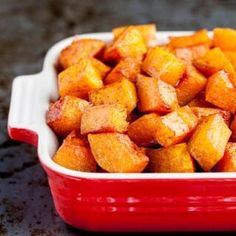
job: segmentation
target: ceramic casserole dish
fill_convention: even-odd
[[[93,231],[218,231],[229,231],[236,230],[236,173],[149,173],[127,174],[97,173],[88,173],[70,170],[62,167],[53,162],[52,157],[58,147],[58,139],[46,123],[46,114],[50,101],[54,101],[58,98],[57,85],[57,73],[55,67],[60,51],[72,42],[75,37],[101,39],[107,41],[112,39],[112,33],[96,33],[76,36],[65,39],[54,45],[48,52],[45,59],[42,72],[36,74],[17,77],[13,83],[8,125],[8,132],[12,139],[29,143],[37,146],[40,163],[48,175],[48,179],[56,210],[65,222],[81,229]],[[158,32],[158,43],[165,43],[170,35],[179,35],[188,34],[192,32]]]

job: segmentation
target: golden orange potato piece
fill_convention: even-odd
[[[207,81],[207,79],[192,66],[190,65],[189,64],[186,68],[186,72],[184,76],[176,87],[176,92],[178,100],[178,103],[181,105],[179,106],[183,106],[187,104],[201,91],[205,88]]]
[[[229,75],[225,72],[223,71],[219,71],[210,77],[208,80],[206,88],[206,101],[211,103],[218,107],[231,112],[231,113],[235,113],[236,111],[236,89],[229,79]]]
[[[223,172],[236,172],[236,143],[229,142],[226,147],[224,155],[222,159],[218,162],[214,168],[214,171]]]
[[[224,121],[221,115],[216,114],[205,117],[202,121],[197,127],[190,140],[188,144],[188,148],[191,155],[200,165],[204,171],[210,171],[219,160],[223,157],[226,145],[229,139],[231,134],[230,130]]]
[[[58,75],[59,81],[58,79],[59,93],[61,97],[68,95],[79,97],[82,98],[87,98],[88,94],[89,91],[100,88],[103,86],[102,77],[100,72],[95,68],[91,59],[85,58],[81,59],[79,63],[69,67]]]
[[[178,58],[173,54],[165,50],[160,47],[155,47],[149,49],[147,54],[143,62],[142,66],[142,70],[146,72],[150,76],[159,78],[167,83],[171,84],[171,85],[175,86],[184,73],[185,71],[185,64]]]
[[[146,153],[149,158],[148,170],[151,172],[168,173],[196,172],[195,171],[195,165],[194,161],[190,155],[187,148],[187,144],[185,143],[182,143],[174,145],[165,148],[153,149],[148,149]]]
[[[152,113],[150,114],[144,115],[137,119],[128,126],[128,135],[132,141],[133,141],[139,146],[152,146],[158,144],[157,136],[157,132],[158,132],[156,124],[159,122],[159,117],[156,113]]]
[[[142,25],[133,25],[133,27],[139,31],[143,37],[145,42],[148,47],[154,46],[156,42],[156,25],[154,24],[144,24]],[[129,26],[121,26],[123,27],[119,27],[112,29],[112,31],[113,33],[115,38],[116,38]]]
[[[105,104],[107,105],[101,105],[90,107],[87,108],[82,115],[81,120],[81,133],[82,135],[90,133],[111,132],[118,132],[122,133],[126,131],[128,124],[126,120],[127,116],[127,112],[125,108],[121,106],[116,104],[111,105]]]
[[[148,163],[149,159],[144,153],[142,149],[141,149],[132,142],[127,135],[123,134],[113,133],[105,133],[101,134],[89,134],[88,139],[90,144],[91,150],[99,166],[103,169],[109,172],[114,173],[129,173],[142,172]]]
[[[138,107],[139,111],[144,112],[156,112],[164,114],[168,113],[178,108],[178,103],[175,88],[172,86],[157,78],[151,77],[147,77],[142,75],[138,75],[137,83],[136,83],[138,99]]]
[[[182,36],[178,36],[172,37],[174,36],[169,37],[170,40],[169,45],[175,48],[188,47],[197,45],[202,44],[210,44],[210,38],[209,38],[207,30],[204,29],[202,30],[197,31],[190,35]]]
[[[213,30],[214,34],[213,39],[213,43],[215,47],[219,47],[223,50],[236,50],[236,30],[229,28],[216,28]]]
[[[108,60],[113,60],[117,61],[121,59],[123,59],[127,57],[131,57],[142,58],[144,54],[145,54],[147,50],[143,37],[139,31],[133,26],[129,26],[117,37],[111,46],[107,48],[104,54],[104,59],[110,61]]]
[[[235,143],[236,139],[236,116],[235,114],[232,122],[230,126],[230,128],[232,132],[231,140],[232,139]]]
[[[236,51],[223,51],[223,52],[228,59],[230,61],[234,68],[235,71],[236,69]]]
[[[196,116],[194,115],[192,111],[188,106],[184,106],[164,116],[158,118],[159,121],[156,124],[156,128],[158,132],[156,133],[156,137],[158,141],[159,144],[165,147],[185,141],[189,136],[196,126],[198,121]]]
[[[112,69],[101,61],[97,59],[93,58],[91,58],[93,66],[98,70],[102,78],[106,77],[107,75],[111,70]]]
[[[141,61],[140,59],[134,58],[125,58],[118,63],[108,75],[105,79],[104,82],[107,84],[113,83],[119,81],[123,79],[127,79],[133,82],[136,82],[137,73],[138,74],[140,73]]]
[[[66,96],[62,98],[61,98],[54,103],[51,104],[47,113],[47,123],[53,130],[56,134],[63,137],[70,133],[71,131],[80,129],[81,118],[82,114],[86,108],[89,104],[87,101],[76,97],[70,96]]]
[[[61,51],[61,53],[59,57],[59,62],[61,66],[65,69],[73,65],[78,63],[81,59],[81,58],[88,57],[93,57],[97,55],[104,49],[105,45],[105,44],[102,40],[92,39],[77,39],[79,40],[74,40],[70,45]]]
[[[126,108],[127,109],[127,113],[130,114],[137,104],[137,98],[135,86],[133,83],[126,79],[122,79],[124,80],[107,85],[100,89],[91,91],[89,94],[89,99],[94,105],[111,104],[119,104]]]
[[[79,136],[74,130],[73,132],[68,135],[59,148],[53,158],[53,159],[57,164],[69,169],[86,172],[95,172],[97,167],[96,161],[95,160],[90,150],[90,148],[88,142],[84,139],[80,137]]]

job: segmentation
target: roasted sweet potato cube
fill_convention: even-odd
[[[149,159],[144,153],[142,149],[141,149],[132,142],[127,135],[123,134],[113,133],[105,133],[101,134],[89,134],[88,139],[90,144],[91,150],[99,166],[103,169],[109,172],[114,173],[123,173],[142,172],[148,163]]]
[[[137,98],[135,86],[133,83],[126,79],[122,79],[124,80],[107,85],[100,89],[92,91],[89,94],[89,99],[94,105],[111,104],[119,104],[126,108],[128,114],[136,107],[137,103]]]
[[[174,87],[157,78],[151,77],[147,77],[142,75],[138,75],[137,83],[136,84],[139,103],[138,101],[138,107],[139,111],[144,112],[157,112],[163,114],[165,114],[177,109],[178,105],[175,89]]]
[[[192,172],[195,172],[195,165],[194,161],[190,155],[187,148],[187,144],[185,143],[181,143],[164,148],[154,149],[148,149],[146,153],[149,158],[148,170],[151,172],[170,173]]]
[[[209,50],[205,55],[193,61],[193,63],[199,71],[208,77],[212,75],[221,70],[224,70],[231,75],[231,78],[230,78],[235,85],[236,85],[235,75],[235,71],[232,64],[230,62],[220,48],[216,48]]]
[[[191,109],[198,119],[200,121],[205,117],[210,115],[217,114],[221,115],[224,120],[228,126],[230,121],[231,115],[229,111],[226,111],[221,109],[205,107],[191,107]]]
[[[209,51],[209,45],[207,44],[200,44],[198,45],[189,47],[175,48],[174,52],[175,52],[176,57],[181,59],[185,61],[186,63],[191,64],[193,60],[195,60],[201,57]]]
[[[175,86],[184,73],[185,71],[185,64],[173,54],[159,47],[155,47],[148,50],[148,52],[143,62],[142,66],[142,70],[146,72],[150,76],[159,78],[164,81],[174,86]]]
[[[54,161],[58,164],[66,168],[78,171],[89,172],[95,172],[97,167],[97,165],[95,160],[90,150],[89,144],[86,140],[81,138],[75,131],[72,131],[64,140],[62,144],[57,151],[53,158]]]
[[[61,72],[58,77],[59,77],[59,82],[58,80],[59,88],[59,94],[63,97],[67,95],[76,96],[82,98],[87,98],[88,94],[89,91],[100,88],[103,86],[102,78],[100,73],[94,66],[91,60],[92,59],[85,58],[87,59],[81,59],[79,63],[72,66]]]
[[[223,50],[236,50],[236,30],[229,28],[216,28],[213,30],[214,34],[213,39],[213,43],[215,47],[219,47]]]
[[[133,27],[139,31],[143,37],[145,42],[148,47],[154,46],[156,42],[156,25],[154,24],[144,24],[142,25],[133,25]],[[122,27],[118,27],[113,29],[112,31],[114,35],[115,39],[116,38],[129,26],[124,26]]]
[[[230,130],[224,121],[221,115],[215,114],[205,117],[195,130],[188,144],[188,148],[191,155],[200,165],[205,171],[210,171],[214,166],[223,156],[225,149],[227,143],[229,139],[231,134]]]
[[[197,45],[202,44],[210,44],[210,39],[208,35],[207,30],[203,29],[203,30],[196,31],[196,32],[190,35],[182,36],[178,36],[172,37],[174,36],[169,37],[170,41],[169,43],[172,47],[177,48],[184,47],[188,47]]]
[[[47,113],[47,123],[53,130],[57,135],[64,137],[72,131],[75,130],[79,130],[80,128],[81,118],[82,114],[89,104],[87,101],[76,97],[70,96],[64,96],[66,97],[61,98],[54,103],[51,104]]]
[[[176,92],[179,104],[182,106],[187,104],[201,91],[205,88],[207,81],[207,79],[192,66],[190,65],[188,65],[186,69],[186,72],[184,76],[180,81],[176,88]]]
[[[125,108],[119,105],[115,104],[111,105],[101,105],[90,107],[87,108],[82,115],[81,122],[81,133],[82,135],[90,133],[111,132],[118,132],[122,133],[126,131],[128,124],[126,120],[127,116],[127,112]]]
[[[129,26],[117,37],[111,46],[107,48],[104,54],[104,60],[113,60],[118,61],[127,57],[135,57],[139,58],[143,56],[146,52],[147,50],[143,37],[139,31],[135,27],[131,26]]]
[[[232,139],[235,143],[236,141],[236,116],[235,114],[232,122],[230,126],[230,128],[232,132],[231,140]]]
[[[229,142],[226,147],[225,152],[223,157],[215,166],[213,170],[219,172],[236,172],[236,143],[230,142]]]
[[[236,71],[236,51],[223,51],[225,55],[226,56],[233,66]]]
[[[223,71],[219,71],[210,77],[208,80],[206,88],[206,101],[207,101],[213,104],[218,107],[231,112],[231,113],[235,113],[236,111],[236,89],[229,79],[229,75],[225,72]]]
[[[94,58],[90,59],[92,60],[92,63],[94,67],[98,70],[102,78],[106,77],[106,76],[111,70],[111,68],[99,60]]]
[[[105,45],[105,44],[102,40],[92,39],[77,39],[79,40],[74,40],[69,46],[62,50],[61,55],[60,53],[59,62],[65,70],[68,67],[78,63],[81,59],[81,58],[88,57],[93,57],[97,55],[104,49]]]
[[[128,135],[132,141],[133,141],[139,146],[152,146],[158,144],[157,135],[156,133],[158,132],[156,125],[156,124],[159,120],[159,116],[155,113],[151,113],[151,114],[144,115],[137,119],[128,126]]]
[[[158,118],[159,120],[156,124],[156,128],[158,131],[156,134],[157,139],[159,144],[165,147],[178,143],[185,141],[189,136],[196,126],[197,124],[197,118],[193,113],[191,109],[187,106],[178,109],[164,116]]]
[[[137,75],[140,73],[141,61],[140,59],[134,58],[126,58],[122,60],[113,68],[113,69],[107,76],[104,81],[107,84],[113,83],[119,81],[123,79],[127,79],[133,82],[136,82]]]

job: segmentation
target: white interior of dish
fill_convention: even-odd
[[[124,174],[102,173],[89,173],[70,170],[56,164],[52,159],[52,157],[58,147],[58,143],[56,135],[52,131],[46,124],[45,115],[47,111],[50,101],[54,101],[58,98],[57,77],[55,66],[57,62],[60,51],[65,47],[71,43],[74,38],[94,38],[109,41],[113,38],[111,33],[95,33],[93,34],[87,34],[70,37],[59,42],[52,47],[48,52],[45,59],[42,72],[36,75],[34,83],[33,81],[29,87],[36,93],[32,93],[32,99],[25,100],[25,106],[31,106],[33,112],[27,115],[31,117],[33,113],[35,118],[32,121],[28,128],[30,129],[34,128],[38,134],[39,137],[38,150],[40,161],[49,168],[57,172],[74,177],[91,178],[120,179],[166,179],[164,178],[173,179],[187,179],[210,178],[236,178],[236,173],[146,173]],[[168,31],[170,32],[157,32],[157,44],[165,44],[168,40],[168,36],[179,35],[184,35],[191,34],[191,31],[179,32]],[[23,85],[22,86],[22,90],[24,90]]]

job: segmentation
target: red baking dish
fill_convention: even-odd
[[[94,34],[80,35],[63,40],[52,47],[47,54],[42,71],[38,74],[18,77],[13,83],[8,125],[8,131],[11,138],[17,140],[26,142],[37,146],[39,159],[47,175],[56,210],[65,222],[75,227],[86,230],[95,231],[176,231],[231,231],[236,230],[236,173],[165,173],[118,174],[104,173],[88,173],[69,170],[58,165],[51,160],[58,146],[57,137],[46,124],[45,115],[50,102],[58,98],[57,88],[56,71],[55,67],[60,51],[76,37],[85,38],[95,38],[109,41],[113,36],[109,33],[96,33]],[[165,43],[170,35],[184,35],[192,32],[158,32],[158,43]]]

